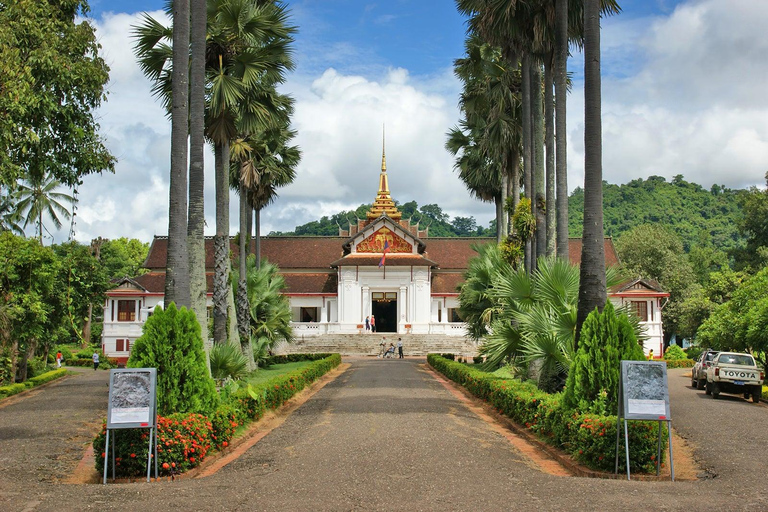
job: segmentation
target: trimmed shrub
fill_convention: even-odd
[[[695,365],[695,361],[691,359],[682,359],[678,360],[671,360],[666,361],[667,368],[691,368]]]
[[[664,354],[664,360],[668,361],[683,360],[688,358],[682,348],[676,345],[669,345],[667,349]]]
[[[157,307],[152,315],[143,326],[143,334],[135,342],[126,366],[130,368],[157,368],[157,392],[158,414],[163,415],[192,412],[206,414],[212,413],[218,404],[218,397],[213,379],[208,376],[202,338],[199,324],[193,312],[184,307],[178,310],[173,302],[164,309]]]
[[[328,358],[335,354],[327,353],[317,353],[313,354],[296,354],[276,355],[267,357],[260,366],[267,367],[276,364],[283,364],[292,362],[309,361],[314,361]]]
[[[238,389],[230,394],[225,402],[219,405],[216,411],[209,417],[193,413],[158,416],[158,468],[161,475],[180,473],[199,465],[211,449],[223,449],[227,447],[237,429],[248,422],[262,417],[267,406],[277,407],[309,384],[342,362],[339,354],[325,354],[325,358],[316,361],[304,368],[273,379],[257,386]],[[115,440],[116,474],[120,476],[138,476],[146,474],[148,442],[148,431],[139,429],[117,430]],[[102,429],[93,442],[97,471],[103,472],[106,425],[102,424]]]
[[[33,386],[37,386],[54,380],[62,377],[67,374],[67,370],[63,368],[50,371],[29,379]]]
[[[448,378],[462,385],[474,395],[488,402],[501,413],[537,435],[547,443],[565,450],[581,463],[593,469],[612,472],[614,468],[616,426],[616,415],[581,414],[563,406],[563,393],[548,394],[538,389],[533,383],[510,379],[503,379],[482,371],[446,359],[436,354],[430,354],[427,359],[430,365]],[[648,472],[655,471],[658,426],[656,422],[631,421],[628,425],[630,445],[630,467],[633,472]],[[620,450],[620,467],[626,467],[624,451]],[[662,433],[662,449],[666,448],[666,426]]]
[[[631,323],[625,314],[618,314],[609,300],[601,313],[596,309],[588,315],[582,327],[578,351],[570,368],[563,399],[565,407],[585,412],[617,411],[620,360],[646,360],[643,351],[637,342]]]
[[[0,398],[3,398],[17,394],[29,388],[25,383],[15,383],[4,386],[0,386]]]
[[[22,383],[18,383],[0,387],[0,398],[3,398],[17,394],[22,391],[54,380],[67,374],[67,370],[62,368],[44,373],[28,380]]]

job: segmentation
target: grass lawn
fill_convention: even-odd
[[[289,363],[272,365],[267,368],[261,368],[256,372],[252,374],[245,379],[248,383],[255,385],[266,381],[270,379],[305,367],[312,363],[314,361],[301,361]]]

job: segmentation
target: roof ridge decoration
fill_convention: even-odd
[[[390,195],[386,165],[385,146],[385,133],[383,129],[382,150],[382,163],[379,181],[379,185],[377,194],[371,209],[366,215],[368,220],[376,219],[385,214],[395,221],[399,221],[402,215],[396,206]]]

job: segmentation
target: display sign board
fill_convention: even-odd
[[[666,363],[662,361],[621,361],[621,392],[619,417],[629,420],[646,420],[671,421],[670,411]]]
[[[107,425],[107,429],[140,428],[156,427],[156,368],[127,368],[125,369],[111,369],[110,374]]]

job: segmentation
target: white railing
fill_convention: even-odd
[[[141,335],[144,322],[104,322],[102,336],[121,338],[135,338]]]
[[[318,336],[324,334],[328,332],[327,328],[328,324],[319,323],[291,322],[291,326],[294,332],[294,336]]]

